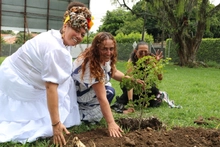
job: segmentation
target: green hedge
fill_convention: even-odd
[[[219,59],[220,53],[220,38],[204,38],[201,43],[196,55],[196,60],[198,61],[202,61],[206,63],[210,61],[213,61],[217,63],[220,63],[220,57]],[[179,60],[178,56],[177,55],[177,47],[171,39],[167,39],[166,42],[166,57],[170,57],[172,60],[172,62],[178,62]]]
[[[210,61],[217,62],[215,63],[220,63],[220,57],[219,59],[220,53],[220,38],[216,39],[208,38],[202,39],[202,43],[201,41],[200,47],[197,53],[197,61],[202,61],[206,63]],[[118,39],[121,37],[117,36],[116,39],[117,37],[118,60],[122,60],[126,61],[128,60],[133,49],[133,43],[134,41],[138,42],[141,36],[137,34],[134,33],[134,34],[128,36],[120,34],[124,39]],[[172,62],[178,62],[179,60],[176,49],[178,49],[177,48],[171,40],[172,39],[167,39],[166,41],[166,45],[164,57],[170,57]],[[2,44],[1,55],[2,56],[8,56],[12,54],[14,52],[21,46],[17,44]],[[152,40],[151,36],[146,35],[145,37],[145,41],[149,43],[150,42],[152,42]],[[129,43],[122,43],[126,40],[129,40]],[[129,37],[130,39],[130,40],[128,39]]]
[[[205,62],[211,61],[215,61],[216,63],[220,63],[220,38],[216,39],[203,39],[197,54],[197,60]]]

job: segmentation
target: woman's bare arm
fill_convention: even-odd
[[[104,83],[99,82],[99,83],[94,84],[92,87],[94,90],[99,101],[102,113],[108,125],[108,129],[109,129],[110,136],[116,137],[120,137],[122,136],[121,132],[122,132],[121,128],[116,124],[112,114],[110,106],[106,96],[106,91]]]

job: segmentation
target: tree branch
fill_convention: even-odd
[[[124,7],[132,12],[132,14],[135,14],[136,15],[132,9],[125,3],[125,0],[123,0],[123,4],[120,3],[119,0],[117,0],[117,1],[121,7]]]
[[[175,20],[176,20],[175,16],[171,10],[172,10],[168,4],[166,3],[168,2],[163,1],[163,3],[165,10],[167,13],[169,20],[171,24],[174,28],[177,28],[178,25],[177,24]]]
[[[212,10],[208,12],[206,16],[208,17],[212,17],[215,13],[219,12],[220,8],[220,4],[217,5],[217,6],[212,9]]]

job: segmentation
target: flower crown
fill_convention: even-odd
[[[64,24],[68,23],[72,28],[79,28],[83,27],[86,31],[90,30],[93,25],[94,24],[92,20],[95,19],[91,16],[91,12],[87,9],[89,8],[83,7],[74,7],[76,6],[73,7],[69,10],[65,12],[64,17]]]

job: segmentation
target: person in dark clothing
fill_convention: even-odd
[[[134,95],[133,89],[128,90],[126,87],[121,87],[121,88],[123,92],[121,96],[117,96],[116,98],[116,102],[110,107],[113,109],[117,112],[119,113],[123,113],[124,109],[125,111],[126,109],[127,108],[123,107],[129,103],[129,101],[134,101],[140,99],[140,96],[135,94]],[[159,61],[162,57],[163,57],[162,52],[157,51],[156,55],[151,54],[148,49],[148,45],[146,42],[142,41],[140,42],[139,42],[131,54],[131,56],[128,62],[132,62],[132,65],[135,66],[137,61],[141,58],[148,55],[153,56]],[[151,91],[147,93],[148,97],[149,98],[153,96],[156,98],[151,100],[150,99],[148,107],[158,107],[161,105],[163,97],[164,97],[164,93],[160,92],[158,88],[157,87],[153,85],[150,90]],[[159,80],[162,80],[162,74],[159,74],[157,75]],[[144,69],[139,69],[142,70]],[[145,96],[145,93],[144,94]]]

